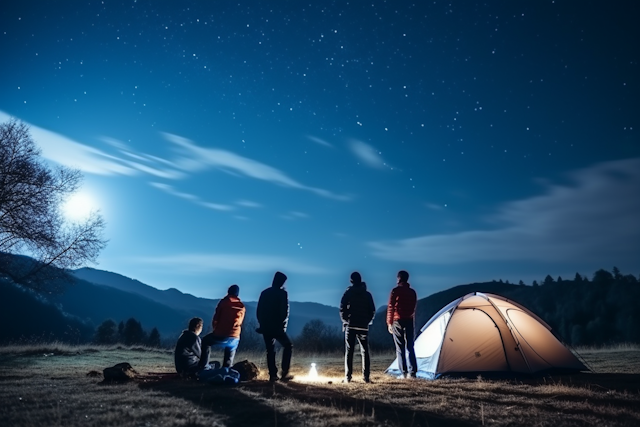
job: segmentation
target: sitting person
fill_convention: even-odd
[[[203,320],[197,317],[191,319],[189,323],[188,329],[183,331],[177,342],[174,353],[175,368],[178,373],[184,376],[189,376],[193,375],[199,370],[198,366],[201,356],[201,339],[198,335],[202,332],[203,326]]]
[[[245,315],[246,310],[244,305],[239,298],[239,286],[235,284],[229,287],[227,295],[218,302],[212,321],[213,331],[202,338],[202,353],[199,364],[200,369],[204,369],[209,362],[211,347],[224,348],[224,354],[222,367],[229,368],[233,365],[233,362],[240,338],[241,328]]]

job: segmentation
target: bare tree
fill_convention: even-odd
[[[59,291],[71,278],[68,270],[90,263],[94,263],[99,253],[107,245],[102,235],[105,225],[103,218],[97,213],[93,213],[82,223],[70,223],[65,220],[61,212],[62,203],[81,186],[82,176],[80,171],[63,167],[52,168],[41,158],[39,149],[33,141],[25,124],[12,119],[8,122],[0,124],[0,276],[8,277],[15,282],[38,291]]]

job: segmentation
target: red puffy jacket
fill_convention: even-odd
[[[217,336],[239,338],[241,330],[241,326],[243,322],[246,310],[244,305],[238,297],[228,295],[219,301],[212,320],[213,334]]]
[[[417,301],[417,293],[410,287],[410,283],[399,283],[396,287],[392,289],[389,299],[387,310],[387,314],[386,323],[390,326],[394,321],[404,319],[414,319]]]

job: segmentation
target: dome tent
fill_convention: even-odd
[[[501,296],[474,292],[453,301],[438,312],[425,324],[415,342],[415,350],[418,363],[418,377],[432,379],[447,375],[459,375],[464,376],[480,374],[509,375],[516,374],[532,374],[551,371],[568,372],[585,371],[589,369],[553,334],[550,326],[526,308]],[[385,372],[395,376],[400,373],[397,358]]]

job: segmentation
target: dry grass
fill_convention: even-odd
[[[451,379],[432,381],[395,379],[382,373],[394,357],[391,353],[373,355],[373,384],[364,384],[357,376],[352,384],[342,384],[343,360],[341,354],[320,356],[295,354],[292,370],[296,378],[288,384],[268,384],[263,354],[238,354],[236,360],[250,359],[260,366],[261,374],[258,380],[233,387],[207,385],[178,379],[173,373],[171,352],[137,348],[52,345],[0,347],[0,418],[3,426],[190,426],[366,426],[511,425],[554,426],[558,425],[579,426],[593,425],[624,426],[640,425],[640,350],[636,348],[582,349],[581,353],[597,373],[568,376],[557,376],[523,380]],[[103,384],[101,378],[87,377],[88,371],[101,369],[123,361],[130,362],[143,378],[124,384]],[[317,364],[321,378],[316,381],[306,378],[311,361]]]

